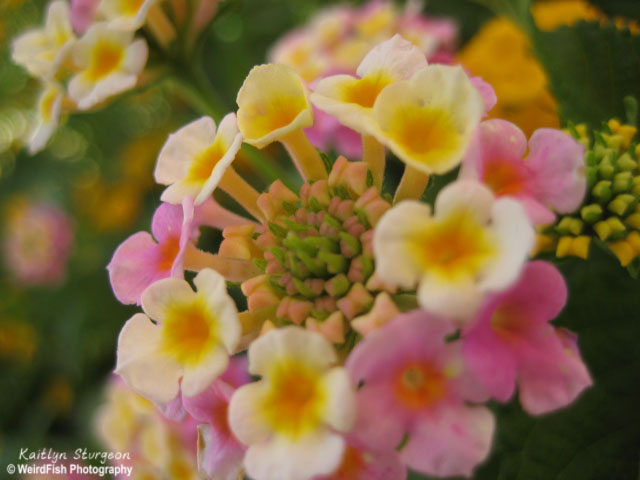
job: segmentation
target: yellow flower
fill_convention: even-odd
[[[57,83],[51,82],[46,85],[38,101],[38,123],[29,141],[29,150],[30,154],[34,154],[43,149],[58,127],[64,93],[63,89]]]
[[[314,180],[326,178],[327,174],[323,161],[302,130],[313,124],[313,113],[309,102],[307,89],[302,79],[291,66],[276,64],[267,64],[254,67],[249,73],[237,95],[238,110],[237,115],[239,128],[245,142],[262,149],[274,141],[280,141],[288,149],[300,172],[305,178]]]
[[[148,12],[151,7],[157,0],[102,0],[100,4],[100,10],[109,21],[112,28],[121,30],[134,31],[141,27],[144,23]]]

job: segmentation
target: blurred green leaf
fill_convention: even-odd
[[[617,17],[617,16],[624,17],[635,20],[640,20],[640,3],[636,0],[590,0],[590,3],[597,7],[607,15]]]
[[[612,24],[601,25],[596,22],[583,22],[570,27],[563,27],[553,32],[535,32],[533,39],[534,47],[539,58],[549,75],[551,90],[557,100],[561,117],[565,121],[586,122],[594,126],[599,125],[601,121],[614,117],[625,119],[624,97],[630,94],[640,99],[640,36],[631,34],[628,29],[618,29]]]

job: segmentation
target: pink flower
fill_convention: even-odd
[[[358,393],[358,420],[353,433],[371,448],[394,450],[407,435],[407,442],[400,451],[401,458],[411,469],[437,476],[470,475],[475,467],[488,456],[495,423],[492,415],[486,407],[467,405],[466,401],[481,401],[486,398],[484,390],[464,368],[460,342],[445,342],[445,336],[456,331],[453,325],[442,318],[418,310],[400,316],[364,338],[354,349],[346,363],[354,383],[364,382]]]
[[[183,278],[183,262],[186,248],[188,244],[197,238],[197,227],[193,221],[193,201],[184,203],[184,208],[166,203],[161,204],[154,214],[151,228],[153,236],[147,232],[137,232],[125,240],[116,250],[111,261],[107,267],[114,294],[119,301],[125,304],[140,304],[141,296],[144,290],[156,281],[170,276]]]
[[[559,314],[566,302],[567,290],[563,277],[553,265],[542,261],[527,263],[518,282],[507,291],[489,297],[476,315],[475,319],[463,333],[463,349],[466,362],[492,395],[500,401],[506,401],[512,396],[517,382],[520,392],[520,402],[526,411],[536,416],[570,404],[586,388],[593,383],[578,351],[576,336],[565,330],[554,327],[548,323]]]
[[[2,249],[4,263],[19,283],[26,285],[52,285],[59,284],[65,277],[67,262],[73,246],[73,226],[71,220],[65,211],[53,204],[32,202],[25,199],[15,199],[9,208],[6,219]]]
[[[555,216],[552,210],[562,213],[568,213],[574,210],[580,205],[586,189],[586,182],[584,158],[584,147],[569,136],[558,130],[550,129],[540,129],[533,133],[528,144],[528,156],[523,158],[527,149],[526,137],[518,127],[504,120],[494,119],[481,123],[464,159],[460,177],[465,178],[477,178],[486,184],[499,196],[507,195],[515,197],[523,203],[530,217],[535,224],[546,224],[554,221]]]
[[[401,461],[400,456],[395,450],[376,451],[366,446],[363,442],[353,435],[346,435],[346,445],[341,464],[336,471],[330,475],[314,477],[314,480],[404,480],[407,476],[407,470]]]
[[[93,21],[96,14],[98,5],[101,0],[71,0],[70,10],[71,22],[73,28],[77,34],[83,34],[89,27]]]
[[[230,399],[237,388],[250,382],[251,378],[247,372],[247,357],[235,357],[230,360],[229,366],[224,374],[204,391],[195,397],[183,397],[183,404],[188,413],[200,423],[198,427],[199,436],[198,449],[199,470],[205,474],[207,478],[218,480],[234,480],[238,478],[243,468],[243,460],[246,447],[239,442],[233,434],[229,426],[227,412]]]

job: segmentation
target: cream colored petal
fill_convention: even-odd
[[[345,442],[342,436],[327,431],[304,437],[294,442],[283,438],[275,438],[271,441],[253,445],[248,450],[245,457],[245,466],[250,477],[262,480],[307,480],[319,475],[326,475],[332,473],[340,465],[345,447]]]
[[[425,272],[417,261],[408,245],[423,230],[431,223],[431,208],[426,204],[415,201],[403,201],[392,208],[383,215],[376,226],[373,243],[377,274],[381,278],[388,284],[408,289],[414,288]]]
[[[535,231],[523,206],[514,199],[502,197],[494,203],[492,210],[492,229],[498,244],[499,257],[491,266],[480,282],[480,286],[483,290],[494,291],[506,288],[516,281],[534,243],[535,237]]]
[[[148,47],[146,41],[143,39],[135,39],[126,49],[124,63],[124,70],[135,75],[139,75],[143,70],[146,64],[148,56]]]
[[[479,223],[484,224],[488,222],[491,216],[491,211],[495,198],[491,190],[481,183],[473,180],[457,180],[444,188],[439,192],[435,202],[434,212],[436,218],[444,218],[452,214],[463,210],[473,215]]]
[[[152,319],[162,323],[164,321],[167,310],[177,304],[181,304],[190,303],[196,300],[197,295],[186,281],[178,278],[165,278],[155,282],[146,289],[143,293],[141,299],[142,308]]]
[[[167,403],[178,395],[179,389],[179,379],[182,374],[182,369],[172,358],[159,354],[160,328],[152,323],[146,315],[140,313],[133,316],[125,325],[120,333],[118,340],[116,373],[121,376],[132,389],[152,401],[160,403]]]
[[[212,118],[205,116],[190,123],[170,135],[159,153],[154,174],[156,182],[165,185],[169,185],[184,178],[193,159],[204,151],[213,143],[216,133],[216,124]]]
[[[228,352],[222,347],[217,345],[201,358],[197,365],[189,365],[184,367],[184,373],[181,386],[183,394],[187,397],[192,397],[197,395],[204,391],[215,380],[225,371],[229,362]]]
[[[418,71],[427,66],[427,61],[424,53],[415,45],[398,34],[389,39],[379,44],[370,51],[362,61],[357,70],[357,75],[361,77],[381,71],[385,71],[394,78],[398,80],[408,80]]]
[[[135,87],[137,80],[137,76],[121,73],[114,73],[92,85],[93,88],[80,92],[77,90],[72,90],[72,85],[69,86],[69,93],[71,97],[77,103],[79,110],[87,110],[107,99],[118,94],[122,93]],[[84,85],[91,84],[85,80]]]
[[[466,323],[474,314],[483,298],[483,293],[478,287],[477,283],[472,279],[468,279],[464,281],[450,282],[446,282],[434,275],[425,275],[421,280],[417,293],[420,306],[428,311],[451,319],[460,324]]]
[[[309,331],[296,326],[289,326],[284,328],[272,330],[254,341],[249,348],[249,372],[255,375],[266,375],[271,367],[282,360],[288,361],[292,360],[314,370],[321,371],[336,363],[337,357],[334,349],[324,336],[318,333]]]
[[[322,384],[324,388],[328,393],[327,407],[324,416],[324,420],[333,428],[339,431],[346,432],[350,431],[355,422],[356,414],[356,404],[355,389],[346,370],[342,367],[334,367],[322,377]]]
[[[161,201],[177,205],[181,205],[184,199],[189,196],[190,197],[195,198],[202,192],[202,185],[196,183],[180,180],[165,189],[161,196]]]
[[[267,64],[254,67],[249,73],[237,95],[238,113],[238,126],[246,142],[257,147],[262,148],[295,130],[313,125],[313,115],[307,96],[307,90],[303,81],[293,68],[279,64]]]
[[[240,340],[242,329],[238,318],[238,314],[234,300],[228,295],[225,278],[212,269],[207,268],[200,271],[193,281],[196,286],[198,291],[198,295],[205,299],[211,313],[218,323],[217,328],[222,342],[228,354],[234,354]]]
[[[377,128],[372,132],[378,140],[389,147],[401,160],[426,173],[445,173],[459,164],[473,133],[481,118],[484,106],[481,97],[461,68],[438,65],[431,65],[417,72],[409,82],[396,82],[386,87],[378,96],[373,109]]]
[[[233,433],[238,439],[238,440],[246,445],[251,445],[268,440],[272,433],[264,414],[261,410],[261,406],[264,396],[268,394],[269,386],[263,381],[258,381],[242,386],[234,392],[230,400],[228,413],[229,425]]]

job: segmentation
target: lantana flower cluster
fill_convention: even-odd
[[[321,9],[305,24],[286,34],[270,49],[269,61],[291,65],[307,83],[311,84],[325,77],[341,73],[353,75],[361,61],[374,46],[396,34],[400,34],[417,46],[430,61],[450,63],[457,41],[457,24],[450,19],[428,17],[422,12],[418,2],[409,2],[402,8],[388,0],[371,0],[361,6],[356,7],[344,4]],[[358,134],[322,111],[314,110],[314,124],[306,130],[314,146],[323,150],[334,147],[343,155],[356,157],[360,155],[361,146]]]
[[[469,476],[490,452],[496,423],[486,401],[508,402],[517,392],[522,409],[537,416],[569,405],[592,382],[573,333],[552,324],[568,300],[565,280],[553,264],[529,258],[537,228],[579,208],[587,187],[583,145],[561,131],[541,128],[528,139],[514,124],[501,120],[481,121],[495,99],[488,85],[472,80],[460,66],[429,65],[422,50],[398,34],[374,47],[359,64],[356,75],[334,74],[310,86],[292,67],[278,63],[255,66],[237,94],[238,111],[225,116],[219,124],[204,116],[170,135],[158,158],[154,178],[166,187],[149,232],[135,233],[118,247],[108,268],[114,292],[122,302],[143,307],[124,326],[119,336],[116,372],[135,391],[152,401],[169,419],[182,419],[188,414],[199,422],[198,460],[201,474],[212,479],[235,479],[242,472],[257,480],[406,478],[408,469],[436,476]],[[260,193],[232,167],[242,142],[261,149],[275,142],[283,145],[304,182],[297,192],[276,181]],[[314,123],[313,105],[361,135],[362,159],[321,156],[304,132]],[[459,168],[458,178],[440,190],[432,206],[421,199],[431,177]],[[406,166],[395,192],[383,190],[387,151]],[[203,225],[221,230],[223,239],[216,253],[203,250],[197,242]],[[219,187],[244,209],[243,215],[231,212],[212,199],[212,193]],[[239,311],[226,286],[239,283],[247,306]],[[246,351],[247,373],[241,380],[230,372]]]
[[[29,152],[35,153],[43,149],[59,125],[63,113],[91,110],[112,97],[135,87],[147,61],[148,53],[147,41],[140,37],[136,37],[136,33],[149,19],[162,20],[162,14],[155,0],[103,0],[88,2],[75,2],[71,7],[67,0],[53,0],[47,7],[43,26],[31,29],[14,39],[12,47],[12,59],[25,68],[29,74],[41,81],[42,89],[37,104],[37,124],[29,141]],[[149,16],[155,7],[156,15]]]

